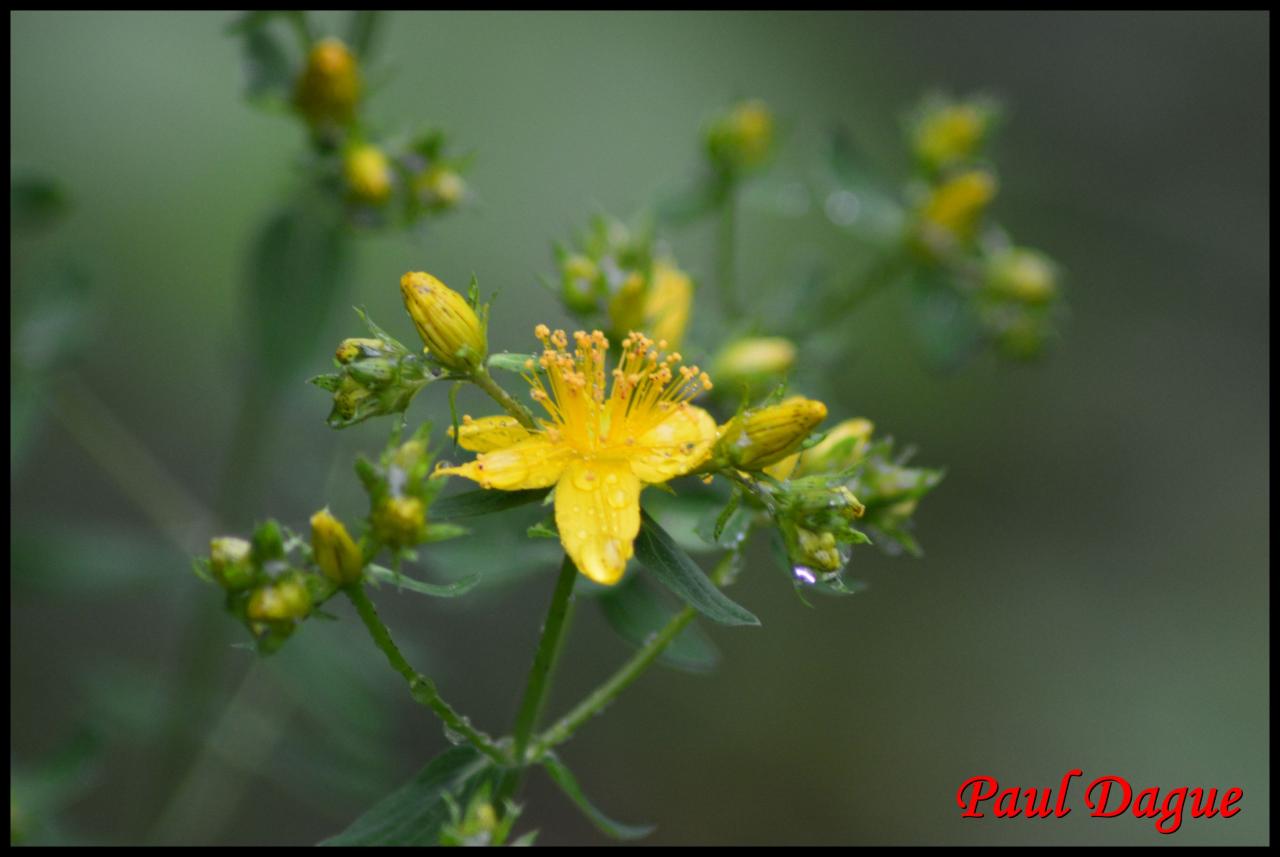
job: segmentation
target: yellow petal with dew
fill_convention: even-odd
[[[457,467],[441,468],[436,473],[460,476],[476,482],[485,488],[508,491],[549,487],[560,479],[572,457],[571,451],[567,446],[553,443],[540,434],[513,445],[479,455],[475,461]]]
[[[457,437],[458,445],[467,450],[480,453],[485,453],[506,448],[530,438],[532,434],[513,417],[501,415],[474,419],[466,416],[457,428]],[[451,426],[448,432],[450,436],[454,437],[454,430]]]
[[[634,550],[634,540],[640,528],[640,503],[641,481],[623,461],[602,459],[593,461],[575,460],[566,469],[556,488],[555,501],[555,516],[563,547],[580,572],[598,584],[612,585],[620,579]]]
[[[640,436],[627,452],[632,472],[645,483],[661,483],[690,472],[705,460],[716,441],[717,429],[714,419],[705,410],[689,404],[681,404],[664,420]]]

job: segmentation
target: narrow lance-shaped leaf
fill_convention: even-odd
[[[647,513],[642,511],[641,529],[635,543],[637,560],[674,593],[712,620],[726,625],[760,625],[759,619],[749,611],[727,597],[706,575],[702,570]]]
[[[504,491],[480,489],[442,498],[434,503],[431,508],[431,517],[435,520],[448,520],[485,515],[499,512],[540,501],[547,495],[549,489],[533,489],[517,491]]]
[[[658,597],[639,575],[631,575],[628,579],[598,596],[596,600],[610,626],[627,642],[639,648],[674,617],[675,612]],[[659,654],[658,661],[670,667],[696,673],[704,673],[714,668],[719,660],[719,654],[714,645],[695,624],[690,624]]]
[[[429,596],[448,598],[457,597],[471,590],[481,580],[480,573],[474,573],[452,583],[446,584],[432,584],[416,580],[382,566],[371,564],[368,568],[370,575],[376,580],[393,583],[401,588]]]
[[[588,800],[570,771],[552,752],[543,758],[543,764],[551,778],[562,790],[583,812],[601,832],[618,839],[637,839],[648,835],[654,829],[652,825],[626,825],[612,820],[605,815]]]

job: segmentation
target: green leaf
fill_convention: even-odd
[[[541,762],[552,779],[600,831],[611,837],[624,840],[638,839],[648,835],[655,828],[651,825],[625,825],[612,820],[605,815],[588,800],[570,771],[553,753],[548,753]]]
[[[637,647],[643,646],[650,637],[666,625],[675,614],[652,590],[639,575],[630,575],[627,579],[598,596],[596,600],[610,626],[627,642]],[[704,673],[713,669],[719,661],[719,653],[713,644],[695,624],[690,624],[659,654],[658,661],[673,668],[696,673]]]
[[[273,99],[288,100],[295,75],[293,64],[273,33],[265,28],[254,28],[246,32],[244,39],[244,63],[246,82],[245,96],[251,100]]]
[[[316,332],[324,330],[332,307],[347,281],[348,239],[339,205],[323,200],[313,199],[301,201],[278,212],[263,228],[250,253],[248,281],[254,348],[254,372],[266,380],[270,389],[292,381],[299,366],[314,358]]]
[[[547,495],[549,489],[534,489],[515,491],[488,490],[480,489],[443,498],[434,503],[431,508],[431,519],[436,520],[446,520],[487,515],[540,501]]]
[[[367,569],[374,579],[392,583],[403,589],[434,597],[451,598],[460,596],[474,588],[481,578],[480,573],[474,573],[449,584],[432,584],[416,580],[402,574],[397,574],[394,570],[371,563]]]
[[[472,793],[490,781],[496,772],[493,763],[469,745],[450,748],[430,762],[415,778],[377,803],[342,832],[319,843],[329,846],[408,845],[435,845],[442,829],[451,819],[445,795],[460,803],[466,803]]]
[[[423,542],[434,542],[443,541],[467,535],[470,531],[466,528],[456,524],[446,523],[431,523],[425,526],[423,532]]]
[[[760,625],[759,619],[750,612],[727,597],[711,581],[702,570],[643,509],[641,529],[635,544],[637,559],[666,586],[679,597],[714,621],[729,625]]]
[[[535,355],[524,353],[515,353],[504,352],[490,355],[488,362],[489,367],[517,374],[523,374],[529,371],[525,366],[526,362],[534,359]],[[534,361],[535,371],[544,372]]]
[[[559,539],[559,533],[553,519],[550,518],[527,527],[526,534],[529,538]]]
[[[383,19],[383,13],[377,11],[366,10],[353,12],[349,24],[349,42],[355,55],[367,64],[368,60],[377,44]]]

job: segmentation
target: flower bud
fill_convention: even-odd
[[[991,173],[981,170],[970,170],[952,177],[934,189],[921,210],[920,217],[925,242],[932,247],[952,245],[970,240],[974,235],[982,215],[995,195],[997,188],[996,180]]]
[[[582,254],[572,254],[563,259],[561,266],[561,281],[562,297],[569,309],[575,312],[584,313],[593,311],[596,306],[596,295],[601,272],[593,260]]]
[[[854,418],[843,421],[830,430],[822,440],[802,453],[798,470],[799,475],[839,472],[855,464],[866,452],[873,430],[873,424],[864,418]]]
[[[833,533],[827,532],[816,533],[804,528],[796,528],[796,550],[792,560],[824,573],[839,571],[845,563],[845,558],[842,554]]]
[[[1053,264],[1046,256],[1033,250],[1021,248],[1011,248],[995,255],[988,261],[985,286],[988,294],[1032,305],[1047,303],[1055,296],[1057,290],[1055,269]]]
[[[315,43],[307,57],[305,68],[297,83],[294,102],[313,127],[328,124],[347,125],[352,120],[361,89],[356,58],[342,41],[335,38],[325,38]]]
[[[966,102],[937,105],[925,111],[916,123],[912,135],[912,146],[917,157],[928,170],[935,171],[970,158],[977,152],[990,128],[993,111],[990,105]]]
[[[797,396],[779,403],[750,411],[736,417],[723,430],[717,445],[717,453],[725,457],[733,466],[746,470],[757,470],[779,461],[793,453],[827,414],[827,408],[822,402]]]
[[[343,524],[326,509],[313,515],[311,519],[313,555],[318,566],[329,579],[341,586],[360,581],[364,563],[362,552],[351,537]]]
[[[262,587],[255,591],[251,597],[246,612],[249,619],[257,621],[278,621],[304,618],[310,611],[312,606],[312,598],[304,582],[294,577],[288,577]]]
[[[442,211],[456,207],[466,195],[467,189],[465,180],[455,171],[444,166],[438,165],[425,170],[413,180],[413,188],[422,204],[433,210]]]
[[[775,380],[790,370],[796,359],[796,346],[788,339],[781,337],[751,337],[737,340],[724,347],[713,362],[713,374],[725,389],[735,389],[744,385],[750,388]]]
[[[334,393],[333,402],[333,416],[340,418],[344,423],[355,419],[363,404],[373,396],[373,391],[351,376],[344,376],[338,388]]]
[[[344,158],[344,173],[351,196],[360,201],[375,205],[385,202],[391,193],[393,175],[391,165],[385,154],[376,146],[369,144],[362,144],[350,147]]]
[[[211,540],[210,546],[209,568],[216,581],[225,588],[233,590],[243,589],[251,584],[255,575],[251,559],[252,547],[250,542],[236,537],[222,537]]]
[[[445,367],[459,371],[470,372],[483,363],[487,350],[485,331],[475,311],[463,296],[450,289],[432,275],[421,272],[405,273],[401,280],[401,290],[405,305],[431,357]]]
[[[693,284],[690,276],[669,262],[660,260],[654,263],[652,283],[645,298],[644,311],[646,332],[655,340],[667,342],[671,350],[679,347],[688,324],[693,297]]]
[[[422,501],[414,497],[391,497],[382,501],[374,512],[373,523],[375,534],[384,542],[395,547],[409,546],[418,543],[425,521],[425,511]]]
[[[631,271],[625,275],[618,290],[609,302],[608,313],[612,330],[619,335],[644,328],[646,295],[646,279],[640,271]]]
[[[762,164],[768,157],[773,146],[774,128],[773,116],[765,103],[759,100],[750,100],[738,104],[725,115],[713,123],[707,134],[708,152],[713,162],[722,170],[732,173],[752,169]]]
[[[366,338],[349,338],[342,341],[335,352],[335,358],[341,364],[348,364],[360,357],[379,357],[386,351],[387,346],[382,340]]]

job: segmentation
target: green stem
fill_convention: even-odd
[[[528,752],[528,759],[536,762],[554,747],[567,741],[577,729],[605,708],[646,670],[676,638],[696,616],[696,609],[687,605],[652,637],[615,673],[566,715],[536,739]],[[733,566],[733,553],[728,553],[711,573],[711,578],[718,586],[724,584]]]
[[[722,307],[726,316],[731,319],[737,318],[740,314],[735,285],[735,265],[737,190],[736,184],[731,178],[725,188],[720,212],[717,248],[717,273]]]
[[[505,390],[492,378],[485,366],[479,366],[468,378],[490,396],[524,427],[533,430],[537,429],[532,413]]]
[[[511,760],[501,747],[489,736],[475,729],[466,717],[462,716],[439,695],[434,683],[430,679],[414,670],[397,647],[387,628],[378,615],[375,607],[359,583],[344,587],[344,592],[352,602],[378,648],[383,652],[391,666],[409,682],[411,694],[416,701],[431,709],[441,720],[449,731],[461,735],[480,752],[502,766],[509,765]]]
[[[576,567],[567,555],[562,564],[540,639],[517,716],[514,731],[514,758],[518,767],[505,773],[496,790],[494,803],[505,815],[507,804],[518,794],[526,769],[526,754],[537,719],[548,690],[551,672],[562,646],[572,605],[571,598],[577,575]]]

